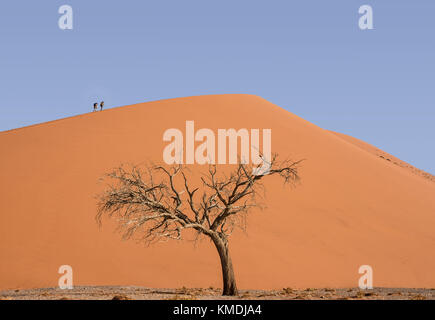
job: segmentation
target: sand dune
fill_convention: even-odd
[[[345,140],[376,156],[386,161],[392,162],[394,164],[414,174],[418,175],[427,179],[431,181],[435,181],[435,176],[429,173],[417,168],[406,162],[392,155],[387,153],[384,151],[356,138],[340,133],[330,131]]]
[[[195,246],[191,243],[171,242],[148,247],[132,242],[123,242],[109,223],[99,230],[94,218],[96,211],[95,195],[104,188],[98,180],[105,172],[123,162],[162,161],[162,152],[167,143],[162,140],[163,132],[170,127],[184,130],[185,120],[194,120],[196,128],[272,128],[272,150],[282,156],[306,160],[301,170],[302,184],[293,189],[284,188],[280,181],[273,178],[266,183],[266,209],[252,214],[249,219],[247,233],[238,232],[232,238],[231,251],[239,287],[247,289],[272,289],[286,287],[353,287],[358,285],[358,266],[369,263],[374,269],[374,286],[395,287],[435,287],[435,183],[421,173],[386,160],[350,138],[324,130],[258,97],[249,95],[218,95],[164,100],[111,109],[0,133],[1,156],[0,161],[0,289],[45,287],[56,286],[60,275],[56,272],[61,264],[73,266],[75,285],[134,285],[156,287],[188,287],[221,286],[218,254],[207,239]]]

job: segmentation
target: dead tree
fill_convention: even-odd
[[[192,176],[186,166],[179,165],[167,167],[159,166],[147,166],[145,170],[135,166],[128,167],[120,166],[107,175],[109,182],[108,189],[99,196],[99,206],[96,218],[100,225],[104,216],[117,218],[119,227],[124,239],[132,238],[149,244],[162,239],[171,239],[182,240],[182,230],[188,229],[196,231],[197,235],[208,237],[214,244],[220,257],[223,281],[223,295],[237,295],[237,288],[229,248],[228,239],[235,227],[242,226],[247,213],[251,208],[259,206],[256,196],[263,189],[262,180],[270,176],[276,175],[283,178],[284,183],[293,183],[299,180],[298,167],[301,161],[278,161],[275,155],[270,163],[270,169],[267,175],[255,175],[254,167],[245,164],[239,163],[229,175],[222,173],[218,174],[218,167],[212,164],[206,173],[201,175],[201,182],[197,182],[200,187],[192,187]]]

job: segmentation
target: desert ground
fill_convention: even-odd
[[[111,169],[123,163],[162,163],[162,153],[168,142],[163,141],[163,133],[170,128],[176,128],[184,132],[187,119],[195,122],[195,129],[208,128],[215,132],[222,128],[270,128],[272,132],[272,150],[284,158],[305,159],[300,170],[301,183],[291,188],[284,187],[281,181],[273,178],[265,182],[264,210],[252,210],[248,218],[246,232],[236,231],[230,240],[230,250],[239,287],[253,289],[242,293],[259,299],[260,291],[284,287],[299,288],[358,287],[360,265],[370,265],[373,269],[375,287],[396,288],[425,288],[429,290],[400,289],[401,295],[394,294],[398,289],[374,290],[382,297],[410,298],[419,295],[429,298],[435,285],[435,188],[434,177],[377,148],[357,139],[321,128],[259,97],[251,95],[212,95],[156,101],[109,109],[8,131],[0,132],[0,148],[4,151],[0,159],[0,289],[3,297],[74,297],[74,291],[68,293],[51,289],[25,290],[29,288],[48,288],[58,286],[59,266],[70,265],[74,272],[74,284],[91,286],[81,298],[90,297],[110,298],[123,292],[130,297],[150,297],[175,298],[177,294],[159,294],[143,288],[217,287],[221,285],[221,273],[218,254],[208,239],[197,243],[172,241],[148,247],[133,241],[122,241],[112,222],[106,221],[100,230],[96,222],[96,195],[106,187],[99,179]],[[287,295],[264,291],[267,297],[287,298],[334,295],[351,298],[360,294],[354,289],[350,292],[344,291],[296,291]],[[219,297],[218,291],[205,291],[204,297]],[[195,174],[205,168],[195,164],[190,167]],[[120,284],[138,287],[103,288]]]
[[[0,300],[241,300],[350,300],[435,300],[435,289],[385,288],[375,288],[368,290],[361,290],[358,288],[347,288],[343,289],[325,288],[317,289],[313,288],[301,289],[284,288],[281,290],[240,290],[239,295],[232,297],[221,295],[221,289],[211,287],[209,288],[197,288],[159,289],[130,286],[126,287],[118,286],[98,286],[94,287],[80,286],[70,290],[62,290],[58,288],[49,288],[26,290],[13,290],[0,292]]]

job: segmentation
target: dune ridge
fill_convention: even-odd
[[[404,161],[378,148],[363,141],[345,134],[330,131],[334,134],[353,144],[370,153],[386,161],[389,161],[398,166],[406,170],[431,181],[435,183],[435,176],[430,173],[426,172],[423,170],[419,169]]]

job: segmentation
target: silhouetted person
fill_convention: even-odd
[[[98,105],[98,103],[94,103],[93,107],[94,106],[93,112],[94,110],[94,112],[97,111]]]
[[[104,105],[104,101],[101,101],[100,105],[100,109],[102,112]]]

